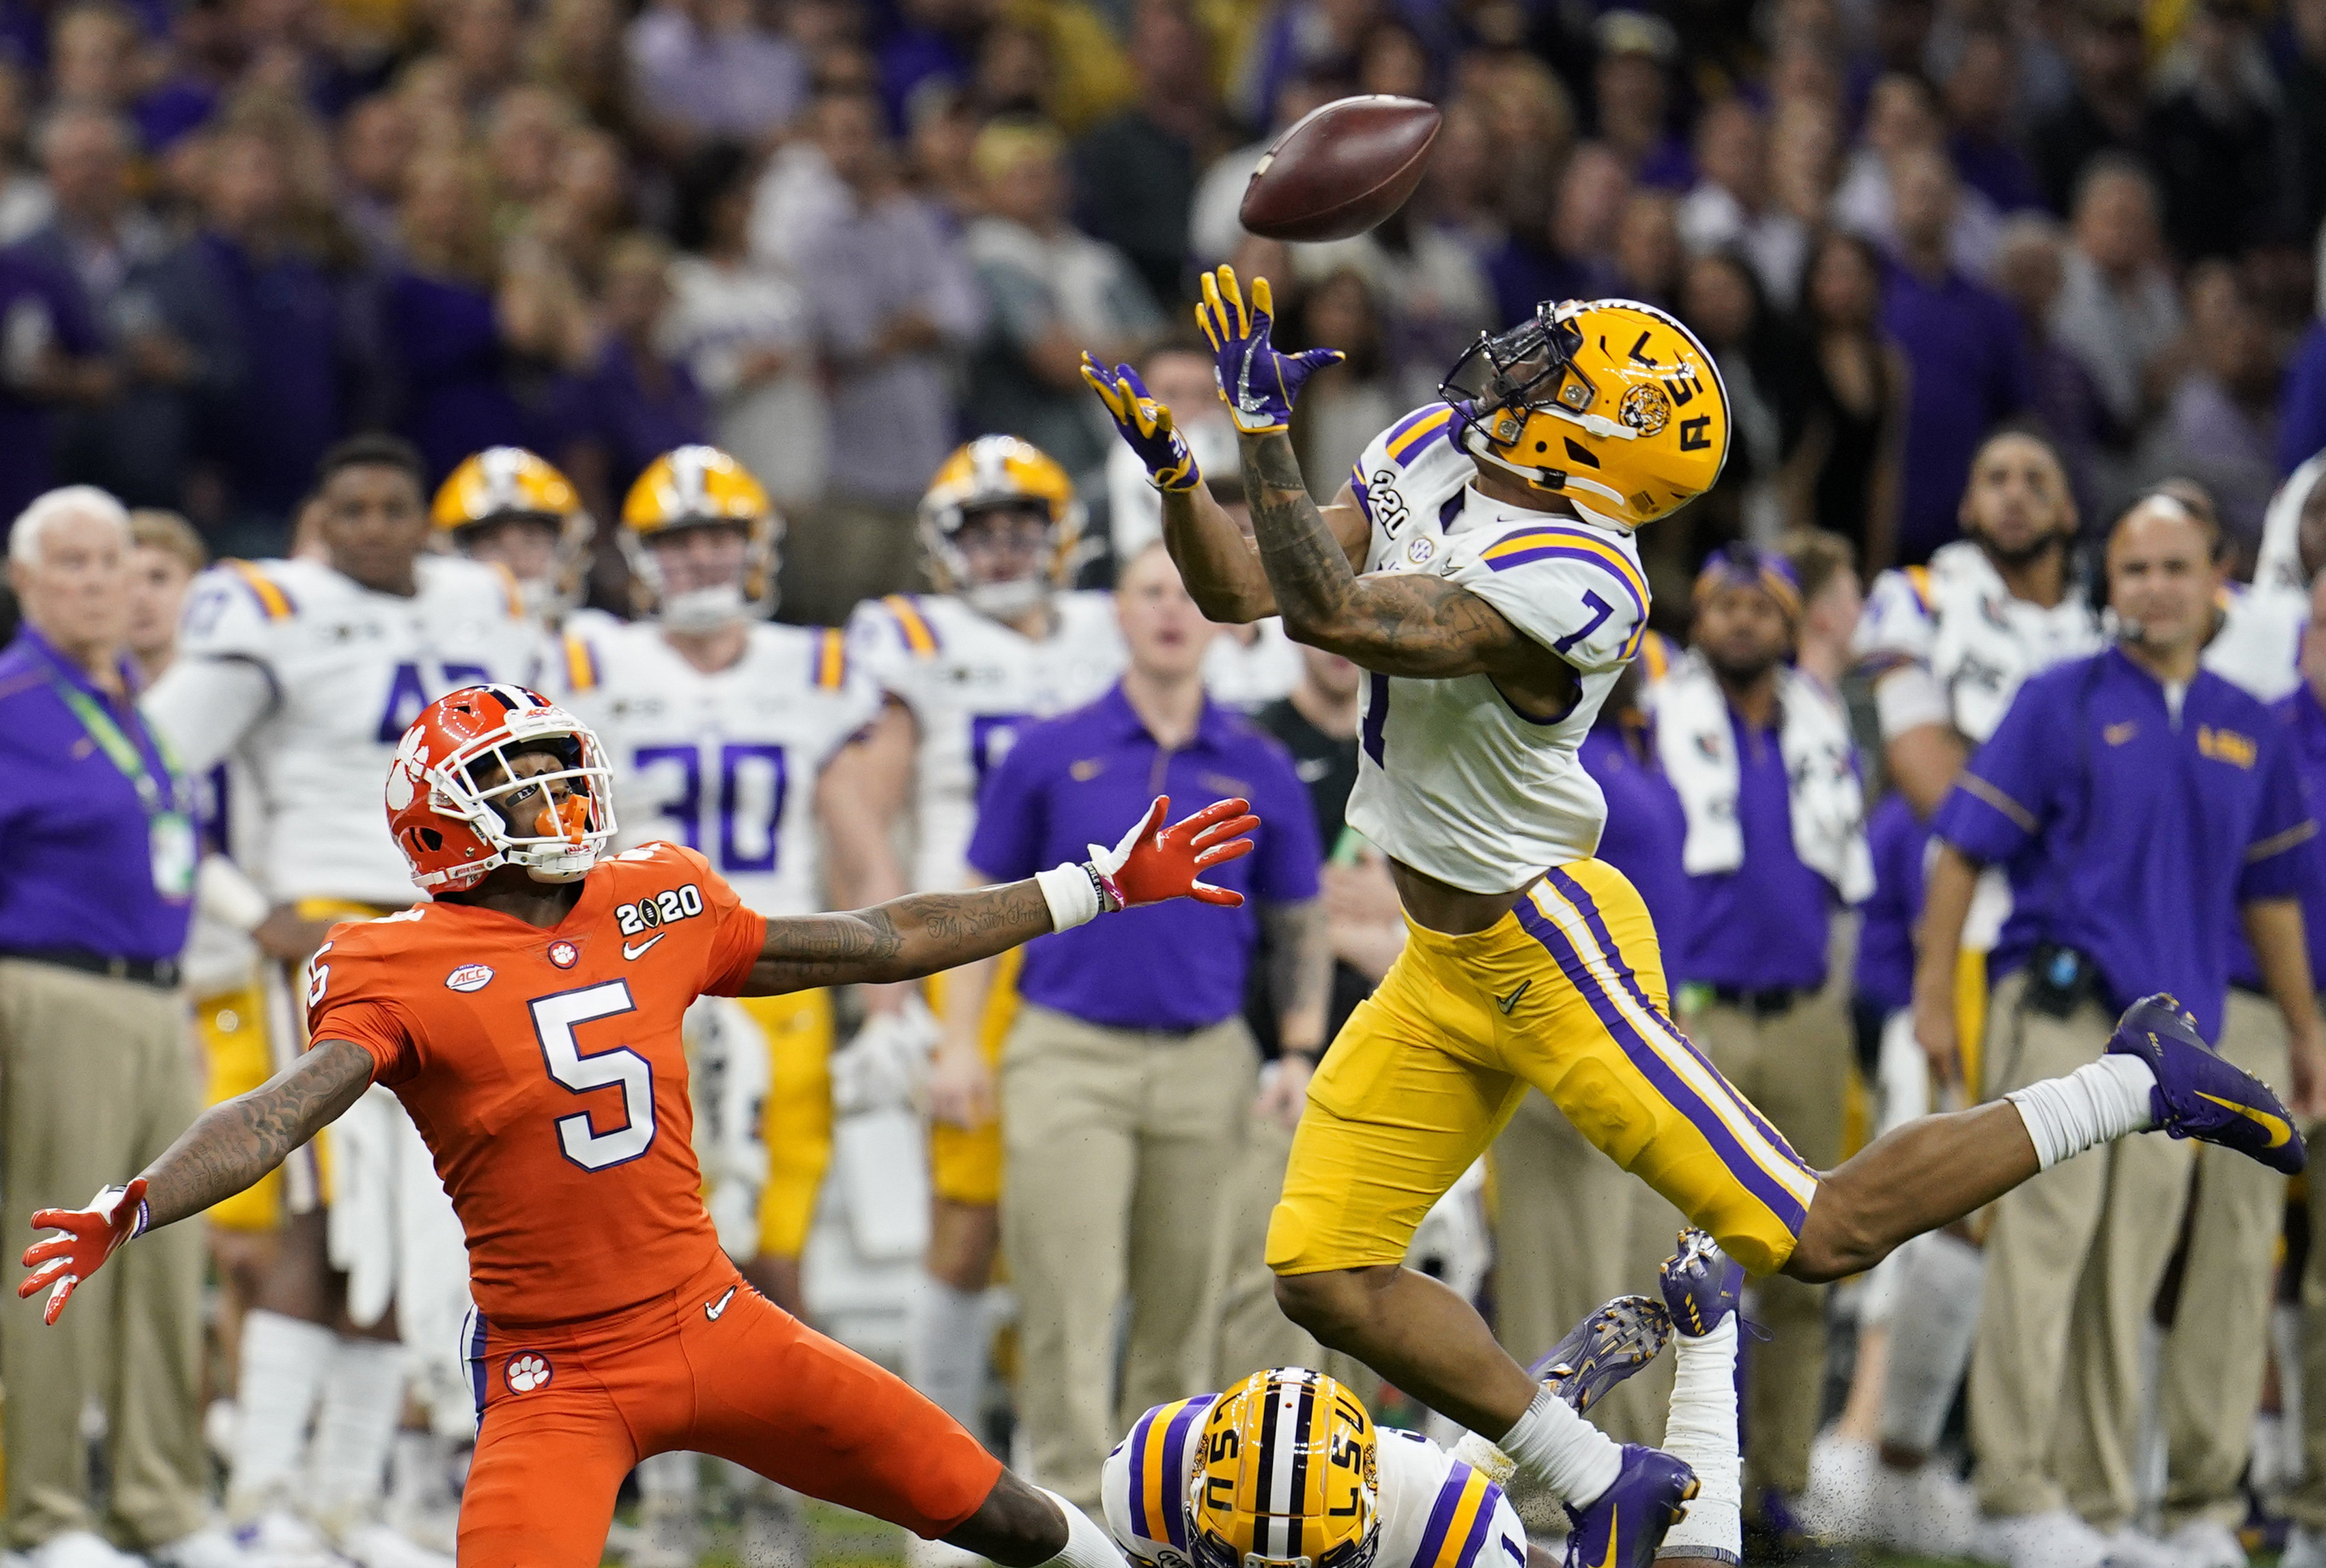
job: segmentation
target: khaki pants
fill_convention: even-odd
[[[1853,1047],[1848,1016],[1835,986],[1764,1017],[1718,1002],[1680,1021],[1728,1081],[1759,1109],[1804,1161],[1821,1172],[1838,1164]],[[1810,1452],[1821,1415],[1827,1343],[1824,1313],[1828,1287],[1774,1274],[1754,1281],[1760,1321],[1771,1337],[1745,1350],[1744,1424],[1746,1499],[1772,1488],[1797,1498],[1808,1485]]]
[[[88,1501],[89,1478],[79,1415],[91,1396],[108,1411],[112,1526],[131,1543],[146,1547],[179,1539],[204,1523],[207,1470],[199,1428],[202,1241],[200,1226],[187,1222],[137,1239],[78,1288],[58,1325],[44,1327],[37,1301],[0,1312],[0,1382],[5,1382],[7,1532],[14,1546],[30,1548],[63,1531],[100,1527]],[[148,987],[22,960],[0,960],[0,1207],[15,1236],[36,1208],[81,1208],[105,1184],[126,1182],[174,1141],[201,1109],[189,1020],[181,997]]]
[[[2294,1521],[2312,1530],[2326,1530],[2326,1171],[2305,1178],[2304,1185],[2312,1240],[2301,1285],[2300,1329],[2303,1464],[2303,1480],[2287,1497],[2287,1512]],[[2304,1127],[2305,1137],[2314,1147],[2326,1135],[2326,1119]]]
[[[914,506],[830,497],[788,521],[780,565],[778,614],[787,623],[814,626],[841,626],[859,601],[921,587],[919,552]]]
[[[1150,1405],[1208,1390],[1213,1261],[1221,1206],[1238,1169],[1257,1075],[1256,1050],[1240,1016],[1184,1037],[1102,1028],[1028,1003],[1004,1044],[1000,1084],[1005,1160],[1000,1216],[1003,1248],[1019,1301],[1023,1366],[1019,1400],[1036,1479],[1087,1510],[1098,1508],[1101,1466],[1128,1424]],[[1114,1397],[1117,1314],[1127,1294],[1130,1309],[1119,1406]]]
[[[1543,1355],[1587,1313],[1614,1296],[1640,1294],[1658,1300],[1657,1269],[1686,1220],[1665,1199],[1593,1146],[1545,1096],[1530,1090],[1491,1149],[1496,1335],[1511,1354],[1526,1364]],[[1653,1445],[1662,1441],[1673,1367],[1672,1358],[1661,1356],[1622,1384],[1591,1412],[1591,1419],[1617,1440]]]
[[[2168,1531],[2200,1516],[2234,1527],[2243,1521],[2247,1507],[2238,1484],[2248,1458],[2266,1374],[2277,1242],[2283,1233],[2287,1178],[2233,1151],[2198,1146],[2193,1218],[2174,1325],[2165,1345],[2161,1403],[2169,1455],[2163,1523]],[[2226,1060],[2275,1085],[2288,1083],[2290,1052],[2282,1016],[2273,1004],[2251,992],[2231,990],[2219,1046]]]
[[[1989,1516],[2017,1517],[2071,1507],[2103,1531],[2128,1523],[2136,1504],[2132,1462],[2144,1388],[2142,1339],[2164,1268],[2177,1243],[2189,1188],[2194,1146],[2154,1135],[2128,1137],[2064,1161],[2004,1196],[1993,1206],[1979,1327],[1969,1378],[1970,1424],[1980,1505]],[[2112,1014],[2090,1002],[2065,1020],[2021,1007],[2024,976],[2013,975],[1996,988],[1986,1042],[1986,1090],[1990,1099],[2042,1079],[2065,1075],[2099,1056],[2114,1025]]]

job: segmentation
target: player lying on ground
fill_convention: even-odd
[[[1259,1371],[1233,1389],[1154,1406],[1137,1421],[1104,1466],[1102,1493],[1107,1525],[1128,1557],[1142,1568],[1518,1568],[1548,1561],[1531,1547],[1521,1512],[1504,1493],[1515,1468],[1507,1455],[1472,1433],[1450,1452],[1416,1433],[1375,1428],[1363,1403],[1344,1383],[1304,1368]],[[1735,1307],[1743,1272],[1700,1231],[1689,1230],[1660,1273],[1664,1305],[1640,1296],[1622,1296],[1592,1312],[1528,1372],[1579,1415],[1652,1359],[1677,1329],[1679,1362],[1667,1437],[1672,1452],[1696,1468],[1704,1489],[1661,1550],[1664,1562],[1736,1563],[1740,1551]],[[1609,1543],[1570,1509],[1569,1562],[1598,1565]]]
[[[86,1211],[36,1213],[32,1223],[62,1232],[27,1249],[21,1296],[49,1288],[48,1321],[116,1247],[250,1186],[378,1081],[395,1090],[428,1142],[467,1234],[476,1312],[464,1345],[482,1424],[462,1503],[459,1554],[463,1568],[574,1568],[599,1563],[619,1481],[642,1457],[675,1449],[704,1452],[1007,1564],[1121,1568],[1105,1535],[1075,1508],[1012,1476],[958,1424],[897,1378],[801,1324],[748,1287],[718,1245],[693,1150],[681,1017],[696,997],[913,979],[1123,908],[1183,896],[1230,905],[1241,899],[1198,878],[1251,849],[1244,802],[1222,801],[1166,828],[1162,798],[1114,849],[1003,887],[907,897],[860,912],[769,920],[750,912],[696,851],[661,842],[600,858],[615,830],[608,770],[594,734],[536,692],[495,685],[466,688],[433,703],[406,733],[386,787],[390,830],[437,903],[335,931],[312,965],[311,1051],[266,1086],[212,1109],[126,1189],[107,1188]]]
[[[1287,355],[1270,344],[1270,287],[1258,278],[1248,304],[1230,267],[1205,275],[1197,318],[1215,351],[1216,381],[1235,421],[1254,533],[1248,538],[1201,486],[1193,452],[1127,366],[1084,369],[1162,495],[1166,540],[1190,591],[1212,619],[1242,622],[1277,613],[1293,639],[1346,657],[1368,673],[1350,823],[1388,856],[1411,931],[1396,965],[1342,1029],[1310,1086],[1266,1249],[1287,1316],[1440,1412],[1495,1442],[1605,1535],[1609,1564],[1649,1562],[1690,1480],[1687,1467],[1652,1450],[1623,1450],[1537,1387],[1466,1301],[1400,1262],[1420,1218],[1505,1126],[1530,1085],[1540,1089],[1595,1145],[1653,1187],[1750,1270],[1826,1282],[1867,1269],[1906,1239],[1956,1220],[2079,1151],[2148,1128],[2226,1145],[2283,1171],[2301,1169],[2303,1146],[2275,1092],[2212,1053],[2172,998],[2152,996],[2126,1010],[2103,1059],[1983,1107],[1898,1127],[1829,1174],[1813,1171],[1673,1025],[1653,923],[1629,881],[1595,857],[1605,808],[1576,749],[1646,630],[1650,598],[1633,533],[1711,487],[1726,456],[1731,419],[1716,363],[1685,324],[1630,300],[1542,303],[1531,320],[1473,345],[1431,404],[1377,436],[1328,507],[1315,504],[1288,432],[1306,378],[1342,356],[1328,348]],[[2299,946],[2263,959],[2274,996],[2308,989]]]

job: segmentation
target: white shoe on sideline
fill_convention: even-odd
[[[271,1509],[232,1529],[233,1538],[248,1561],[270,1568],[345,1568],[345,1564],[318,1528],[301,1517],[283,1509]]]
[[[1867,1494],[1871,1517],[1869,1540],[1912,1554],[1941,1558],[1979,1557],[1982,1522],[1974,1494],[1946,1459],[1933,1457],[1914,1470],[1899,1470],[1876,1462]]]
[[[213,1523],[176,1540],[148,1549],[147,1556],[160,1568],[256,1568],[265,1560],[256,1557],[223,1526]]]
[[[2126,1526],[2106,1535],[2108,1568],[2186,1568],[2181,1554],[2162,1540],[2133,1526]],[[2236,1563],[2241,1568],[2244,1561],[2241,1554]]]
[[[1878,1529],[1874,1497],[1880,1465],[1873,1444],[1846,1438],[1828,1429],[1815,1440],[1810,1455],[1809,1481],[1797,1508],[1798,1521],[1808,1533],[1818,1539],[1841,1544],[1876,1540]]]
[[[2219,1520],[2204,1518],[2191,1519],[2165,1537],[2163,1545],[2175,1554],[2182,1568],[2249,1568],[2249,1558],[2236,1531]]]
[[[70,1530],[55,1535],[25,1554],[33,1568],[140,1568],[140,1559],[119,1551],[102,1536],[87,1530]]]
[[[2061,1508],[2040,1514],[1986,1519],[1982,1532],[1981,1557],[2004,1568],[2102,1568],[2109,1557],[2109,1541],[2072,1511]]]
[[[2296,1524],[2290,1532],[2285,1549],[2279,1560],[2278,1568],[2326,1568],[2326,1530]]]
[[[337,1545],[340,1554],[362,1568],[455,1568],[454,1558],[424,1548],[383,1523],[367,1522],[353,1526],[341,1533]]]

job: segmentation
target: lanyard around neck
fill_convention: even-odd
[[[165,770],[163,781],[155,781],[144,756],[103,706],[60,674],[51,674],[51,684],[81,724],[90,739],[106,754],[119,772],[133,784],[149,818],[172,810],[176,773],[159,735],[153,736]]]

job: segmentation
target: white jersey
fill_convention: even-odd
[[[405,858],[388,835],[381,788],[402,733],[430,701],[466,684],[532,680],[539,635],[502,570],[452,556],[426,554],[414,562],[418,590],[411,598],[373,590],[321,562],[301,560],[223,562],[200,575],[188,596],[176,661],[144,697],[142,709],[191,772],[201,773],[237,748],[249,759],[264,824],[247,868],[277,902],[312,897],[405,906],[416,897]]]
[[[2223,589],[2221,622],[2200,655],[2202,665],[2264,702],[2275,702],[2303,683],[2299,667],[2301,644],[2310,618],[2311,598],[2308,590],[2257,582],[2252,586],[2232,583]]]
[[[975,822],[978,791],[1027,724],[1086,705],[1112,687],[1128,659],[1109,594],[1073,590],[1052,596],[1056,627],[1047,638],[1033,639],[948,596],[898,595],[860,605],[849,622],[849,651],[887,696],[905,705],[919,729],[915,790],[917,843],[912,874],[916,889],[946,890],[961,886],[968,875],[966,850]]]
[[[754,622],[742,656],[726,669],[706,675],[671,647],[659,626],[644,621],[567,638],[563,650],[572,710],[597,731],[615,772],[614,804],[620,848],[664,839],[700,850],[754,911],[766,915],[795,915],[823,907],[822,855],[814,806],[817,781],[833,756],[876,718],[880,697],[870,680],[851,669],[841,632]]]
[[[1347,812],[1350,824],[1387,855],[1453,886],[1487,895],[1514,890],[1543,869],[1593,855],[1606,816],[1599,785],[1577,760],[1577,748],[1625,663],[1637,653],[1645,630],[1651,596],[1628,531],[1492,500],[1472,487],[1475,464],[1452,442],[1453,410],[1432,404],[1378,435],[1361,458],[1352,488],[1372,527],[1364,571],[1432,571],[1468,589],[1576,669],[1581,688],[1574,706],[1559,719],[1540,722],[1520,715],[1485,674],[1428,681],[1369,673],[1363,690],[1359,774]]]
[[[1525,1568],[1528,1536],[1499,1485],[1421,1435],[1396,1429],[1379,1429],[1377,1440],[1379,1539],[1372,1568]],[[1126,1556],[1141,1568],[1187,1568],[1194,1559],[1187,1538],[1188,1485],[1200,1456],[1200,1436],[1214,1394],[1155,1406],[1140,1417],[1103,1465],[1101,1495],[1109,1530]]]
[[[2059,663],[2098,652],[2103,644],[2100,619],[2081,594],[2072,589],[2051,608],[2013,596],[1982,547],[1967,539],[1940,547],[1928,566],[1887,571],[1876,577],[1852,641],[1853,656],[1877,670],[1877,682],[1892,671],[1913,668],[1925,672],[1939,689],[1929,702],[1881,703],[1884,740],[1923,723],[1948,722],[1975,745],[1990,738],[2024,680]]]

